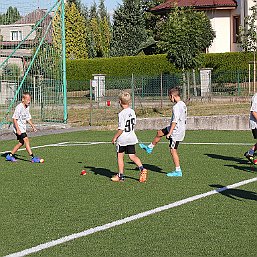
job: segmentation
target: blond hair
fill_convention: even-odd
[[[123,105],[129,104],[131,100],[131,96],[130,93],[126,92],[122,92],[119,96],[119,100],[121,101],[121,104],[125,104]]]

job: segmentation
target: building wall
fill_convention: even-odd
[[[216,34],[216,37],[211,45],[208,50],[209,53],[219,53],[230,52],[231,50],[231,10],[213,10],[211,11],[207,11],[207,15],[209,18],[211,22],[213,28]]]
[[[3,41],[12,41],[11,38],[11,31],[21,31],[22,33],[22,39],[23,39],[29,34],[32,29],[32,26],[35,24],[13,24],[11,25],[0,25],[0,35],[4,36],[3,37]],[[36,34],[35,30],[27,39],[28,40],[32,40],[35,38]]]

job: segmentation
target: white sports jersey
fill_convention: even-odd
[[[119,113],[118,118],[118,129],[123,130],[123,133],[119,136],[117,140],[117,144],[121,146],[134,145],[139,142],[136,135],[134,129],[136,122],[136,116],[134,110],[130,108],[125,108]]]
[[[179,101],[173,106],[173,110],[172,114],[171,123],[176,121],[176,125],[173,131],[171,136],[174,141],[183,141],[183,140],[185,136],[186,125],[187,113],[187,109],[186,105],[183,101]]]
[[[17,120],[18,126],[22,134],[26,132],[26,122],[31,119],[31,116],[29,110],[29,105],[26,109],[23,103],[21,103],[16,106],[15,111],[12,118]],[[14,132],[16,133],[17,130],[16,129],[14,125]]]
[[[257,92],[252,98],[252,100],[250,112],[250,128],[253,129],[257,128],[257,121],[254,117],[252,113],[252,111],[257,112]]]

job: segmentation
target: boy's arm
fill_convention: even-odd
[[[112,144],[116,144],[115,143],[117,139],[123,132],[123,130],[119,129],[118,130],[114,136],[112,140]]]
[[[166,136],[167,139],[170,139],[170,135],[171,136],[173,131],[176,126],[177,123],[176,122],[172,122],[170,127],[170,131],[169,132]]]
[[[252,114],[255,119],[256,121],[257,119],[257,112],[253,111],[251,111]]]
[[[19,135],[21,135],[21,132],[18,125],[17,119],[13,118],[13,123],[16,130],[16,133]]]
[[[32,120],[30,119],[26,121],[30,124],[30,125],[35,133],[37,130],[32,122]]]

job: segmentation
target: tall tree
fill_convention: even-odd
[[[65,23],[66,29],[66,57],[72,59],[87,58],[88,56],[86,44],[86,22],[84,18],[77,8],[75,4],[73,3],[70,5],[66,5]]]
[[[119,6],[117,10],[115,10],[113,17],[113,36],[111,42],[111,56],[132,56],[137,54],[141,44],[146,41],[147,37],[145,26],[145,21],[143,15],[143,9],[140,0],[123,0],[123,4]]]
[[[19,20],[21,17],[19,12],[17,8],[15,7],[10,6],[7,10],[7,12],[1,15],[0,16],[0,25],[7,25],[12,24]]]
[[[161,39],[160,46],[163,51],[167,53],[167,57],[170,62],[174,64],[177,68],[182,69],[183,73],[184,87],[185,85],[185,71],[187,70],[196,68],[200,62],[200,54],[204,51],[211,45],[213,40],[215,37],[215,33],[207,16],[204,12],[195,11],[189,8],[183,8],[175,7],[169,15],[167,20],[163,26],[163,30],[161,34]],[[185,90],[182,91],[185,93]]]

